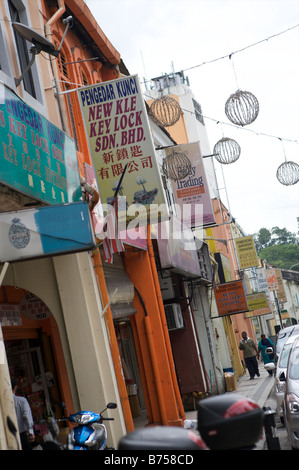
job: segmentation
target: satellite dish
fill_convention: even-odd
[[[30,50],[32,56],[30,61],[20,77],[15,79],[16,86],[19,86],[25,75],[29,71],[33,64],[35,60],[35,56],[42,51],[48,53],[53,56],[58,57],[64,39],[68,29],[72,24],[72,15],[63,20],[63,22],[66,26],[62,40],[58,49],[56,50],[53,44],[44,37],[24,24],[13,22],[12,25],[15,31],[22,37],[33,44]]]
[[[59,53],[55,48],[53,44],[43,36],[41,35],[24,24],[13,22],[12,25],[16,32],[25,39],[30,42],[34,44],[36,50],[34,53],[36,54],[42,51],[48,53],[57,57]]]

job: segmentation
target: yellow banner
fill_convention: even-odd
[[[268,304],[267,299],[266,293],[263,292],[261,293],[248,294],[246,297],[249,312],[246,312],[246,317],[251,317],[263,315],[271,313],[271,309]]]
[[[240,269],[244,269],[252,267],[258,266],[258,260],[254,243],[252,235],[251,236],[243,237],[234,240],[235,242],[240,265]]]

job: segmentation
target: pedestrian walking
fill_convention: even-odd
[[[32,444],[35,439],[33,425],[33,419],[32,414],[29,403],[25,397],[19,396],[16,395],[18,385],[17,380],[13,379],[11,380],[14,402],[15,408],[18,425],[20,437],[22,448],[22,450],[32,450],[31,442]]]
[[[269,347],[273,347],[273,342],[268,338],[266,338],[265,334],[261,334],[261,339],[258,344],[258,351],[260,351],[262,355],[262,357],[264,364],[274,362],[274,352],[270,354],[268,354],[266,353],[266,349]],[[271,377],[273,372],[272,370],[268,370],[268,373]]]
[[[242,334],[242,339],[239,345],[239,349],[243,351],[244,356],[244,360],[250,376],[250,380],[254,379],[255,375],[260,376],[257,359],[259,358],[259,353],[256,344],[253,339],[248,337],[245,331]]]

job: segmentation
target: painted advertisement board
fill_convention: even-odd
[[[181,213],[180,217],[185,225],[192,227],[201,227],[207,225],[214,224],[215,220],[209,190],[206,174],[200,148],[199,142],[184,144],[165,149],[166,156],[170,154],[173,148],[178,153],[184,154],[191,161],[191,173],[186,177],[177,181],[171,181],[175,202],[179,206]]]
[[[95,171],[102,204],[111,204],[117,187],[122,175],[124,174],[118,195],[125,198],[125,204],[118,208],[119,224],[122,227],[125,218],[125,226],[138,215],[138,221],[144,225],[167,219],[168,213],[162,183],[158,168],[153,140],[143,97],[137,74],[79,89],[78,94]]]
[[[238,256],[240,269],[244,269],[258,266],[258,259],[253,238],[252,236],[248,236],[244,237],[241,237],[234,240]]]
[[[222,284],[216,285],[214,288],[214,292],[219,316],[222,316],[236,314],[248,311],[248,307],[246,297],[244,290],[242,280],[238,280],[236,281],[229,282]]]
[[[79,201],[82,196],[80,182],[75,143],[69,136],[29,106],[19,97],[0,83],[0,182],[12,188],[33,198],[49,204],[61,204]]]

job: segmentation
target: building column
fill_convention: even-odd
[[[110,348],[107,327],[92,263],[90,256],[86,253],[75,254],[57,257],[53,259],[61,301],[66,330],[68,338],[81,410],[86,409],[96,412],[102,411],[108,402],[116,402],[118,406],[115,410],[107,411],[105,415],[115,418],[114,422],[107,421],[108,439],[108,445],[116,448],[121,437],[126,433],[126,429]]]

